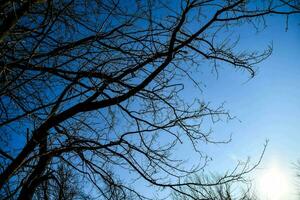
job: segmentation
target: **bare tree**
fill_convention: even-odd
[[[70,169],[67,167],[63,165],[59,165],[57,169],[53,170],[53,168],[51,172],[48,172],[44,173],[49,175],[46,180],[37,187],[37,191],[33,197],[33,199],[40,200],[48,200],[52,199],[63,200],[88,200],[92,199],[89,195],[85,194],[83,184],[84,186],[84,182],[82,183],[74,172],[74,170]]]
[[[179,192],[173,192],[173,200],[187,200],[191,199],[204,200],[257,200],[259,199],[251,189],[251,181],[244,179],[245,180],[239,179],[241,180],[236,180],[224,183],[225,184],[219,184],[207,187],[202,187],[204,186],[198,187],[197,185],[193,186],[185,187],[184,186],[179,189]],[[189,177],[190,181],[203,184],[204,183],[219,182],[225,175],[218,177],[214,175],[209,175],[211,176],[200,174],[195,174],[191,176],[193,177]]]
[[[190,142],[191,148],[198,152],[205,166],[206,158],[199,150],[201,142],[214,142],[200,124],[207,118],[216,121],[223,117],[230,117],[222,107],[210,108],[208,104],[197,99],[196,95],[189,97],[194,101],[189,101],[181,94],[187,83],[187,79],[198,87],[198,80],[191,74],[208,64],[214,68],[221,64],[227,64],[250,73],[251,78],[255,73],[254,65],[271,55],[271,47],[260,53],[239,51],[236,47],[238,40],[226,38],[226,30],[246,23],[263,28],[267,16],[274,14],[287,15],[299,13],[298,0],[275,1],[225,0],[142,1],[92,0],[79,1],[73,0],[29,0],[19,1],[1,0],[0,7],[0,95],[1,162],[0,187],[1,199],[33,199],[52,178],[60,165],[66,166],[90,184],[101,199],[112,199],[145,198],[141,192],[121,181],[121,173],[131,173],[133,178],[139,178],[156,187],[177,190],[182,186],[201,185],[201,183],[183,181],[186,176],[201,169],[202,165],[192,169],[183,168],[181,161],[173,158],[172,153],[181,142]],[[233,180],[235,176],[227,177],[226,181]]]

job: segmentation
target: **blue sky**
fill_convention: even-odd
[[[260,170],[271,168],[271,163],[275,163],[290,176],[293,172],[293,163],[300,158],[300,125],[299,121],[300,117],[300,64],[299,60],[300,52],[300,31],[299,18],[290,18],[288,31],[285,30],[286,26],[284,18],[274,17],[267,22],[268,27],[263,32],[255,33],[245,27],[240,29],[241,43],[241,48],[248,49],[262,49],[272,42],[273,46],[273,53],[268,59],[257,65],[257,73],[255,77],[249,80],[246,73],[237,71],[228,67],[220,67],[218,76],[206,73],[204,82],[206,86],[203,91],[203,98],[215,104],[225,102],[225,106],[236,119],[227,123],[217,124],[214,128],[214,136],[221,137],[232,134],[233,141],[225,145],[209,145],[205,149],[214,159],[210,165],[210,170],[219,172],[225,170],[230,166],[232,167],[237,160],[245,160],[249,155],[253,161],[258,159],[263,147],[265,140],[268,139],[269,143],[261,165],[257,171],[258,174]]]
[[[260,178],[275,168],[287,178],[286,187],[294,188],[295,184],[294,177],[295,173],[293,165],[300,157],[300,122],[300,64],[299,60],[300,52],[300,30],[299,17],[289,17],[288,31],[286,28],[286,18],[274,16],[268,19],[266,28],[258,33],[247,25],[235,28],[233,38],[240,34],[239,49],[244,50],[265,50],[270,44],[274,47],[272,55],[264,61],[256,66],[256,76],[250,80],[247,72],[235,69],[230,66],[221,65],[218,69],[218,75],[208,66],[204,65],[198,73],[192,74],[195,79],[202,82],[202,93],[191,87],[187,87],[184,95],[188,101],[190,97],[198,97],[216,107],[225,102],[224,107],[235,119],[214,124],[211,127],[213,131],[212,137],[218,140],[227,140],[232,133],[232,141],[227,144],[200,144],[201,150],[214,159],[209,164],[206,170],[214,173],[221,174],[234,168],[238,161],[245,161],[249,156],[253,164],[260,158],[266,140],[269,140],[262,162],[256,170],[250,176],[254,181],[255,189],[262,200],[268,200],[269,198],[260,193]],[[200,160],[189,149],[189,144],[184,144],[176,154],[189,160],[187,166]],[[296,193],[292,189],[279,198],[292,200],[297,199]],[[139,185],[146,195],[148,190]]]

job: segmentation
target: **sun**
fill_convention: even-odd
[[[289,190],[288,184],[288,180],[286,174],[276,166],[273,166],[267,170],[263,170],[265,171],[258,177],[258,180],[259,188],[258,188],[260,195],[264,197],[263,199],[270,200],[281,200],[285,198],[288,193],[288,188]]]

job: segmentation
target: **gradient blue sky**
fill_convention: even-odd
[[[212,136],[216,139],[227,139],[232,133],[232,141],[227,144],[200,144],[201,150],[213,158],[206,169],[208,171],[219,174],[232,170],[236,165],[238,161],[245,161],[249,156],[253,164],[258,160],[262,152],[266,140],[270,140],[260,165],[250,176],[254,181],[254,188],[262,200],[266,200],[270,199],[260,193],[259,178],[261,177],[273,168],[278,169],[288,180],[288,186],[290,191],[277,199],[297,200],[297,195],[293,187],[295,186],[295,172],[293,165],[300,157],[300,68],[300,17],[289,17],[288,30],[286,30],[286,18],[277,16],[273,16],[267,19],[267,28],[258,33],[247,25],[241,27],[237,27],[233,32],[233,38],[240,34],[240,39],[239,48],[242,50],[265,50],[271,43],[273,46],[273,52],[271,56],[261,63],[256,66],[256,76],[250,80],[247,72],[238,70],[228,66],[220,65],[217,76],[210,66],[203,66],[201,72],[193,74],[195,79],[202,82],[202,92],[196,91],[191,87],[184,91],[184,96],[188,99],[190,94],[191,96],[200,95],[200,98],[212,105],[217,106],[225,102],[224,108],[229,111],[231,115],[237,117],[235,119],[214,124],[211,128],[214,130]],[[184,144],[182,149],[175,154],[188,159],[190,164],[199,160],[188,150],[188,144]],[[144,186],[139,184],[136,186],[141,188],[146,194],[151,193],[151,189],[143,189]]]
[[[257,160],[262,150],[265,140],[268,139],[269,143],[261,164],[256,173],[261,173],[274,165],[274,163],[291,178],[294,185],[293,176],[293,163],[300,159],[300,64],[299,60],[300,56],[300,22],[299,17],[290,18],[287,32],[284,18],[273,17],[267,23],[268,27],[264,31],[257,34],[252,31],[245,28],[240,28],[241,38],[241,48],[248,49],[262,49],[272,42],[273,46],[273,53],[268,59],[257,65],[257,75],[252,79],[248,80],[247,74],[226,67],[220,68],[218,78],[214,75],[209,75],[205,74],[206,78],[203,82],[206,84],[203,94],[203,98],[215,104],[225,102],[225,107],[230,110],[231,114],[239,119],[226,123],[217,124],[214,128],[215,136],[232,133],[233,140],[230,144],[208,146],[206,149],[214,159],[210,165],[211,170],[219,172],[225,170],[225,167],[232,166],[239,160],[245,160],[249,155],[253,161]],[[287,196],[289,200],[297,197]]]

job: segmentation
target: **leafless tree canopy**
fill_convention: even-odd
[[[192,149],[205,159],[198,149],[202,142],[211,142],[209,134],[202,129],[201,122],[206,118],[216,120],[229,115],[221,108],[211,108],[192,94],[188,99],[182,95],[188,80],[198,86],[198,80],[191,75],[202,67],[216,68],[221,64],[227,64],[250,73],[250,77],[255,74],[254,65],[265,59],[272,51],[268,47],[264,53],[239,51],[235,48],[239,40],[227,38],[225,32],[233,27],[247,23],[252,28],[263,29],[267,15],[281,15],[286,16],[299,13],[299,1],[295,0],[275,1],[225,0],[184,0],[164,1],[130,0],[126,1],[108,0],[1,0],[0,7],[0,131],[0,193],[1,199],[67,199],[90,198],[86,194],[80,195],[92,188],[94,197],[98,199],[122,199],[145,198],[142,192],[128,185],[121,177],[132,176],[159,188],[169,188],[180,192],[179,187],[202,184],[195,182],[186,182],[185,176],[202,168],[202,164],[192,169],[183,168],[180,161],[171,156],[177,145],[184,141],[189,141]],[[68,182],[66,176],[72,177],[76,175],[77,182],[88,187],[75,195],[69,185],[73,182]],[[63,189],[68,196],[53,196],[53,190],[59,191]],[[234,173],[222,180],[226,182],[237,177],[240,173]]]
[[[172,200],[177,200],[201,199],[214,200],[259,200],[253,190],[249,181],[244,180],[243,182],[239,181],[238,182],[232,181],[222,184],[216,185],[209,187],[200,187],[195,186],[187,187],[182,187],[178,189],[183,193],[174,192]],[[210,182],[214,182],[218,181],[222,177],[204,175],[202,174],[195,174],[187,178],[192,181],[197,183]],[[183,194],[187,193],[188,195]],[[192,198],[188,197],[191,196]]]

